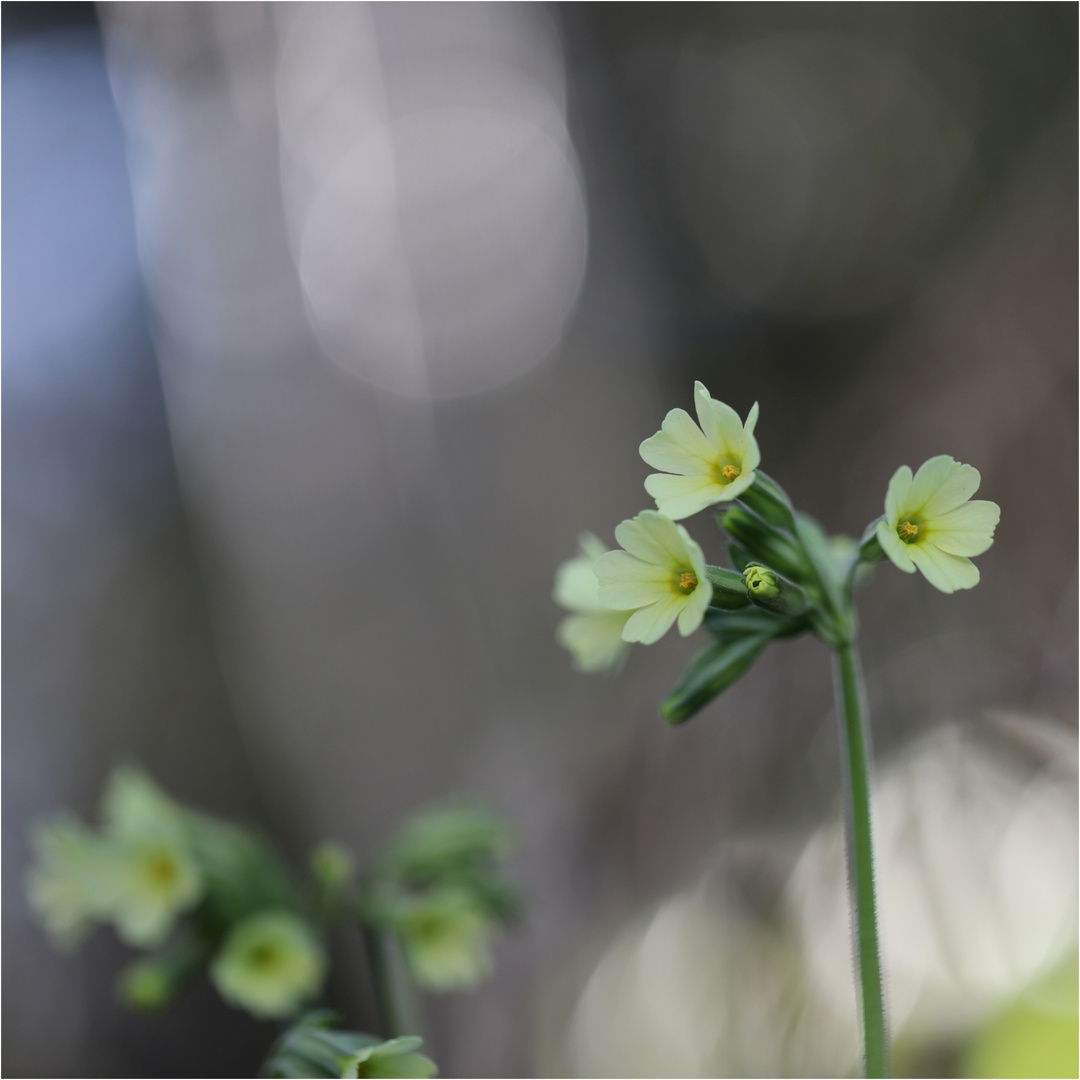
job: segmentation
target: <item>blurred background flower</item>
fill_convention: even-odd
[[[946,452],[975,465],[1003,516],[977,589],[947,596],[882,564],[860,602],[875,747],[886,757],[951,718],[996,709],[1040,715],[1058,735],[1074,731],[1076,708],[1076,9],[1069,5],[508,5],[7,4],[3,6],[6,862],[5,1069],[13,1075],[250,1075],[266,1051],[266,1030],[196,986],[164,1018],[131,1017],[105,993],[123,947],[99,934],[74,961],[52,955],[23,895],[27,823],[66,805],[86,816],[114,760],[136,757],[182,802],[259,826],[301,863],[316,841],[334,835],[366,863],[416,805],[471,790],[514,822],[530,917],[496,946],[496,978],[470,995],[428,1001],[429,1053],[448,1077],[544,1073],[530,1041],[537,1000],[630,917],[685,890],[714,846],[749,833],[800,837],[829,812],[839,779],[826,653],[811,639],[772,649],[740,684],[681,731],[666,729],[655,708],[690,654],[677,635],[633,656],[616,681],[581,678],[553,641],[552,574],[584,529],[602,536],[649,504],[638,446],[699,379],[742,416],[760,399],[759,441],[766,470],[831,530],[861,535],[897,466]],[[792,969],[829,983],[831,968],[770,935],[769,888],[750,882],[735,920],[699,933],[770,1000],[797,993]],[[357,1030],[372,1030],[374,1008],[353,938],[337,940],[328,997]],[[991,986],[1001,1025],[1034,1023],[1002,1000],[1014,972],[1043,970],[1031,941],[1014,971],[996,953],[926,983]],[[1010,847],[1030,826],[1019,824],[1001,859],[1038,861],[986,884],[1043,879],[1045,846]],[[696,1058],[742,1069],[745,1051],[726,1040]],[[961,765],[934,788],[945,806],[956,804]],[[648,1061],[692,1067],[657,1038]],[[910,991],[899,1006],[914,1025],[929,998]],[[999,751],[1012,769],[1029,760],[1016,740]],[[839,985],[812,1008],[839,1008]],[[717,978],[707,965],[687,987]]]
[[[874,802],[885,962],[897,1076],[1069,1076],[1077,1071],[1077,742],[1044,722],[989,717],[977,725],[947,724],[924,736],[884,765]],[[763,904],[762,881],[781,881],[785,844],[721,848],[697,884],[620,929],[582,985],[572,1005],[545,1033],[542,1075],[596,1077],[857,1076],[861,1049],[851,969],[842,826],[833,821],[810,836],[784,883]]]

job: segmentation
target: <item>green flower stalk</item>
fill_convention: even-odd
[[[669,411],[659,432],[640,445],[641,458],[664,473],[650,475],[644,484],[660,511],[644,511],[615,530],[623,550],[606,553],[593,564],[600,602],[629,615],[621,639],[649,644],[663,636],[676,620],[684,637],[702,626],[712,641],[691,662],[661,706],[662,718],[675,725],[686,721],[749,670],[768,644],[812,629],[834,652],[858,991],[863,1029],[864,1063],[867,1076],[887,1075],[889,1053],[877,926],[869,793],[871,772],[870,738],[856,644],[857,624],[852,591],[867,580],[873,564],[887,558],[906,573],[918,571],[945,593],[975,586],[980,573],[970,560],[990,547],[1000,511],[994,503],[970,500],[981,480],[977,471],[944,455],[930,459],[914,474],[903,465],[889,483],[884,516],[867,527],[860,545],[846,537],[829,537],[811,517],[796,511],[780,485],[759,471],[760,454],[754,434],[758,413],[756,404],[743,425],[734,411],[696,384],[697,425],[683,409]],[[729,504],[716,520],[731,539],[727,548],[736,570],[705,566],[702,550],[676,521],[715,504]]]
[[[291,1015],[321,990],[326,970],[325,955],[310,926],[298,916],[287,910],[261,912],[238,923],[229,934],[210,968],[210,978],[224,999],[262,1019],[284,1018]]]

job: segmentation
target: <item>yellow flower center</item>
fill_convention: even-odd
[[[729,483],[733,482],[740,474],[740,470],[735,466],[730,464],[723,467],[721,471],[721,476],[724,482]]]
[[[262,971],[267,971],[279,966],[281,958],[279,950],[271,944],[263,942],[256,945],[249,951],[248,958],[251,968]]]
[[[698,579],[695,573],[688,571],[682,573],[679,579],[679,589],[688,594],[694,591],[698,583]]]
[[[908,521],[904,521],[897,527],[897,534],[901,540],[908,544],[912,543],[916,540],[919,531],[918,526]]]
[[[148,867],[148,874],[151,881],[154,885],[165,889],[172,887],[176,882],[179,876],[179,870],[174,860],[167,855],[163,854],[153,857]]]

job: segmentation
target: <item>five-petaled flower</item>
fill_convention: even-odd
[[[651,474],[645,481],[645,489],[656,501],[660,512],[672,519],[683,519],[715,503],[733,500],[753,484],[761,454],[753,434],[758,416],[758,404],[754,404],[744,424],[731,407],[712,398],[701,381],[695,383],[695,404],[700,428],[683,409],[672,409],[664,419],[661,430],[640,445],[640,454],[646,463],[665,472]]]
[[[595,563],[609,549],[593,534],[583,534],[579,540],[579,555],[563,563],[557,571],[554,592],[555,602],[572,613],[560,623],[556,633],[557,641],[572,654],[575,669],[584,672],[594,672],[616,666],[629,648],[622,638],[622,631],[632,611],[613,611],[599,601],[599,583],[593,568]]]
[[[980,555],[991,546],[1001,510],[994,502],[970,499],[980,485],[980,474],[973,466],[958,463],[948,455],[940,455],[925,462],[914,475],[907,465],[900,467],[890,481],[885,503],[885,516],[876,529],[877,539],[889,559],[901,570],[912,574],[917,568],[931,584],[947,593],[976,586],[981,576],[969,557]]]
[[[310,926],[296,914],[283,909],[269,909],[254,914],[233,925],[210,968],[211,979],[223,998],[259,1018],[268,1019],[285,1017],[295,1012],[304,1002],[318,993],[322,985],[326,969],[326,957]]]
[[[616,539],[624,550],[608,552],[595,563],[600,601],[617,610],[633,610],[622,631],[623,641],[651,644],[663,636],[677,619],[680,633],[685,637],[700,625],[712,597],[713,588],[707,577],[703,553],[684,528],[659,512],[644,510],[632,520],[623,521],[615,530]]]

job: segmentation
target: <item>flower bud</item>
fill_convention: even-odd
[[[768,568],[754,564],[747,567],[743,574],[748,594],[753,603],[777,615],[792,617],[801,615],[807,610],[808,602],[805,592],[797,585]]]
[[[132,964],[125,969],[120,977],[117,989],[122,1002],[135,1011],[154,1012],[166,1007],[175,995],[176,983],[167,967],[154,959],[145,959]]]
[[[318,845],[312,853],[310,861],[311,870],[316,879],[326,888],[338,888],[347,884],[356,874],[356,862],[351,852],[342,845],[331,841],[326,841]]]
[[[775,574],[758,565],[750,565],[744,572],[744,578],[747,591],[750,595],[760,599],[779,597],[780,591]]]

